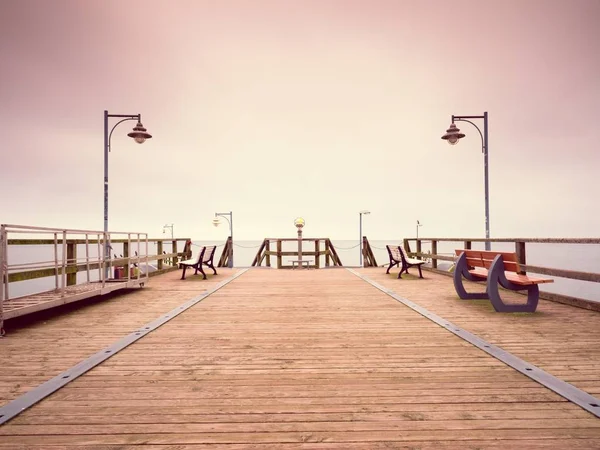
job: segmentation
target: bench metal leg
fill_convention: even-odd
[[[537,284],[533,284],[528,286],[517,285],[507,280],[504,271],[504,264],[501,255],[497,255],[493,262],[488,275],[487,289],[489,297],[494,308],[498,312],[535,312],[539,301],[539,288]],[[501,299],[499,291],[499,285],[509,290],[518,291],[527,290],[527,302],[524,304],[507,304]]]
[[[386,271],[386,275],[387,273],[388,275],[390,270],[393,266],[398,265],[398,263],[392,262],[390,262],[389,266]]]
[[[181,280],[184,280],[185,279],[185,275],[187,268],[187,266],[185,265],[183,265],[183,269],[182,273]]]
[[[462,253],[458,258],[453,276],[453,280],[456,292],[461,299],[489,299],[488,292],[467,293],[464,287],[462,279],[463,277],[470,281],[479,282],[486,281],[483,279],[475,277],[468,272],[468,267],[465,253]]]

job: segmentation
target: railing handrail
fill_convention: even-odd
[[[409,241],[427,241],[450,242],[458,242],[462,241],[477,242],[514,242],[537,243],[561,243],[568,244],[566,243],[577,244],[600,244],[600,238],[488,238],[490,239],[482,238],[463,237],[457,238],[420,237],[418,238],[404,238]]]

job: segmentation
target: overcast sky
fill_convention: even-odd
[[[484,237],[484,184],[481,139],[473,125],[456,123],[468,136],[453,148],[439,138],[449,126],[451,115],[478,115],[489,111],[490,228],[492,237],[599,237],[600,156],[598,129],[600,114],[600,0],[432,0],[156,1],[0,0],[0,122],[2,153],[0,164],[0,223],[101,230],[103,226],[103,110],[116,114],[140,114],[153,138],[141,146],[126,136],[135,122],[124,122],[114,130],[109,161],[109,229],[149,232],[151,237],[162,236],[163,225],[174,223],[175,235],[201,240],[226,238],[227,227],[214,228],[211,223],[215,212],[233,211],[235,238],[294,237],[294,217],[306,219],[305,237],[358,238],[359,210],[372,211],[363,221],[363,232],[371,239],[414,237],[416,220],[422,222],[421,237]]]

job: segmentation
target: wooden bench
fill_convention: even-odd
[[[292,269],[295,269],[296,266],[303,267],[301,266],[306,266],[307,269],[309,269],[312,262],[312,260],[291,260],[292,265]]]
[[[207,279],[206,274],[201,266],[205,265],[212,269],[215,275],[218,274],[216,270],[213,263],[214,253],[215,255],[216,246],[209,246],[207,247],[202,247],[199,252],[196,258],[191,259],[179,262],[179,267],[183,268],[181,280],[184,280],[187,268],[190,267],[195,269],[195,276],[199,271],[203,274],[203,279]]]
[[[497,312],[532,312],[536,310],[539,299],[539,290],[538,285],[542,283],[552,283],[554,279],[532,277],[522,274],[516,253],[472,250],[462,249],[455,249],[458,258],[453,276],[455,289],[461,299],[489,299]],[[499,285],[511,291],[527,291],[527,304],[506,304],[501,298],[499,292]],[[486,292],[467,293],[463,285],[462,277],[468,280],[478,282],[486,282]]]
[[[401,246],[394,246],[386,245],[386,246],[390,260],[389,266],[385,274],[389,274],[390,269],[394,266],[398,265],[399,267],[401,264],[401,269],[398,275],[399,280],[403,272],[409,274],[408,269],[411,267],[417,267],[419,271],[419,277],[423,279],[421,267],[425,262],[424,261],[408,257],[404,250]]]

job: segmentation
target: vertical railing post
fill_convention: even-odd
[[[172,243],[172,253],[176,254],[174,255],[172,259],[172,265],[173,267],[177,267],[178,265],[178,259],[179,259],[177,255],[178,251],[177,244],[177,240],[173,240]]]
[[[404,240],[403,238],[403,245],[406,252],[408,255],[410,252],[410,247],[409,240],[405,238]]]
[[[329,242],[328,240],[325,240],[325,267],[329,267],[330,265],[330,251],[331,253]]]
[[[162,270],[163,268],[164,260],[162,259],[163,251],[163,242],[164,241],[161,240],[157,241],[157,255],[159,259],[157,261],[157,266],[158,270]]]
[[[131,236],[129,233],[127,236],[127,241],[123,243],[123,257],[125,258],[129,258],[130,252],[130,244]],[[130,279],[130,269],[131,265],[129,264],[129,260],[127,259],[122,265],[123,269],[124,269],[123,273],[123,277],[127,279]]]
[[[436,240],[432,240],[431,242],[432,262],[431,261],[432,267],[433,269],[437,269],[438,264],[437,259],[437,245],[438,241]]]
[[[515,244],[515,250],[517,255],[517,259],[520,266],[525,265],[526,265],[526,251],[525,242],[520,241],[516,241]],[[525,275],[527,271],[523,270],[521,270],[517,273]]]
[[[470,241],[464,241],[464,249],[471,249],[472,247],[472,242]]]
[[[266,260],[266,265],[267,267],[271,267],[271,255],[269,254],[270,250],[270,241],[266,239],[265,248],[264,250],[266,254],[265,256]]]
[[[73,286],[77,284],[77,243],[71,241],[67,243],[67,286]],[[73,270],[73,272],[70,271]]]
[[[422,248],[421,239],[416,239],[416,251],[419,255],[422,251]],[[420,259],[422,259],[422,256],[418,255],[420,256],[416,256]]]
[[[315,241],[315,268],[318,269],[320,268],[320,254],[319,256],[320,250],[320,241],[321,240],[317,239]]]
[[[1,287],[0,296],[0,314],[2,311],[2,306],[5,299],[8,300],[9,296],[8,289],[8,272],[7,268],[8,264],[7,257],[7,236],[6,229],[5,225],[0,225],[0,289]],[[3,315],[0,315],[0,327],[2,327]]]
[[[282,250],[282,241],[279,239],[277,239],[277,245],[276,243],[277,253],[277,268],[280,269],[282,268],[282,254],[281,256]]]

